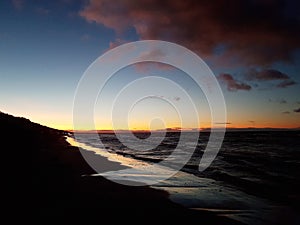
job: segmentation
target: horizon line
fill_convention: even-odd
[[[85,129],[79,130],[67,129],[63,131],[73,132],[77,132],[77,133],[81,132],[90,133],[88,132],[107,133],[113,133],[115,132],[120,133],[124,133],[128,132],[137,133],[148,132],[146,133],[153,132],[206,132],[211,131],[212,128],[199,128],[185,129],[181,129],[175,128],[177,129],[170,128],[166,128],[168,129],[147,130],[143,129],[139,130],[115,129],[117,130],[107,129],[95,129],[97,130],[89,129],[91,130]],[[280,127],[238,127],[220,128],[214,128],[214,130],[226,129],[224,130],[226,131],[269,131],[294,130],[300,130],[300,127],[289,128],[285,127],[284,128]]]

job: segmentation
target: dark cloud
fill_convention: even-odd
[[[300,113],[300,108],[298,108],[294,110],[294,112],[299,113]]]
[[[245,76],[246,78],[246,80],[253,81],[282,81],[276,85],[276,87],[281,88],[285,88],[296,84],[296,82],[291,79],[287,74],[281,72],[281,71],[273,69],[265,69],[261,70],[251,69],[248,71],[247,71]]]
[[[213,124],[220,124],[229,125],[233,123],[228,122],[216,122]]]
[[[232,91],[243,90],[247,90],[247,91],[251,90],[251,86],[245,83],[241,82],[238,81],[234,79],[232,75],[230,74],[222,73],[224,74],[220,74],[217,78],[227,86],[227,90]]]
[[[275,62],[280,61],[291,62],[294,50],[300,48],[300,22],[297,10],[290,10],[297,8],[299,4],[298,1],[286,1],[276,0],[272,1],[244,0],[246,1],[234,0],[230,1],[224,0],[208,1],[210,0],[191,0],[179,1],[167,0],[163,1],[159,0],[89,0],[86,5],[79,14],[88,21],[98,23],[115,30],[119,38],[128,28],[134,28],[141,39],[159,39],[176,42],[185,46],[195,51],[208,58],[213,56],[217,52],[219,63],[238,63],[246,65],[270,65]]]
[[[289,78],[289,76],[288,75],[277,70],[272,69],[268,69],[260,70],[261,71],[254,69],[250,69],[246,74],[246,79],[249,80],[270,81],[268,80],[288,80]]]
[[[290,112],[289,111],[286,111],[282,112],[282,114],[290,114]]]
[[[247,122],[251,123],[251,126],[254,127],[255,127],[255,121],[254,120],[250,120]]]
[[[270,102],[274,102],[282,104],[286,104],[287,102],[288,101],[282,98],[280,99],[275,100],[277,99],[270,99],[269,97],[268,101]]]
[[[280,99],[278,102],[281,104],[286,104],[288,102],[284,99]]]
[[[179,101],[181,98],[177,96],[175,97],[174,98],[175,101]]]
[[[285,80],[283,81],[276,85],[276,86],[280,88],[284,88],[297,84],[295,81],[291,80]]]

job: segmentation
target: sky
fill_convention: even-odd
[[[102,54],[122,44],[140,40],[161,40],[176,43],[196,53],[209,66],[222,88],[227,110],[227,127],[263,127],[293,128],[300,127],[300,6],[298,1],[238,0],[197,1],[121,0],[112,1],[106,0],[55,0],[51,1],[5,0],[0,2],[0,111],[11,114],[28,118],[32,121],[51,127],[61,129],[73,129],[73,101],[79,81],[89,66]],[[188,121],[183,128],[204,128],[212,126],[209,105],[201,89],[180,69],[154,63],[145,63],[140,65],[129,66],[117,72],[106,85],[95,105],[95,127],[86,127],[83,121],[81,129],[160,129],[164,127],[181,127],[180,118],[189,118],[192,109],[187,106],[187,100],[175,83],[187,92],[195,104],[199,117],[199,122]],[[153,95],[136,104],[126,115],[129,118],[127,125],[120,119],[124,117],[124,112],[121,108],[111,116],[110,107],[121,89],[132,81],[150,76],[158,76],[173,81],[175,86],[149,81],[146,86],[136,85],[132,94],[136,95],[146,88],[152,89]],[[184,110],[179,115],[171,104],[179,104]],[[125,98],[120,102],[121,106],[130,100]],[[159,94],[162,88],[164,94]]]

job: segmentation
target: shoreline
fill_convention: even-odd
[[[75,193],[84,193],[83,199],[89,196],[89,199],[95,198],[99,200],[88,200],[87,204],[92,206],[86,206],[88,210],[84,209],[83,213],[81,207],[80,211],[84,214],[88,213],[90,223],[95,221],[98,217],[96,213],[92,215],[92,208],[102,212],[100,215],[102,220],[108,216],[110,221],[114,215],[121,215],[125,216],[128,214],[134,213],[134,219],[146,219],[153,222],[157,222],[157,219],[174,221],[175,223],[183,219],[190,224],[196,224],[198,220],[204,220],[208,222],[205,224],[241,224],[230,219],[218,217],[212,213],[187,209],[172,202],[168,199],[169,195],[166,191],[159,190],[146,186],[138,187],[126,186],[112,182],[102,177],[81,176],[90,171],[85,169],[86,165],[81,169],[80,177],[76,177],[75,181],[80,186],[80,190],[74,190]],[[114,168],[114,162],[109,161],[105,158],[98,156],[104,163],[111,164]],[[69,146],[65,146],[70,150],[80,154],[79,150],[75,147]],[[74,165],[71,160],[72,168],[77,167],[78,170],[80,165]],[[155,215],[155,218],[151,219],[151,215]],[[80,162],[80,164],[86,164],[86,162]],[[97,204],[100,200],[102,204]],[[119,212],[119,210],[123,210],[123,212]],[[82,156],[80,161],[83,161]],[[87,215],[83,216],[86,218]]]
[[[184,207],[187,209],[200,212],[208,212],[219,217],[229,218],[244,224],[274,224],[277,222],[273,212],[279,212],[287,209],[284,207],[275,205],[266,199],[259,198],[241,191],[235,188],[226,186],[221,182],[208,178],[202,178],[186,172],[179,171],[171,177],[160,182],[149,186],[151,188],[157,190],[161,190],[168,193],[166,197],[171,201]],[[92,151],[99,157],[105,157],[111,163],[121,163],[125,162],[125,167],[121,168],[115,167],[111,171],[87,175],[94,177],[99,177],[103,176],[113,180],[122,180],[122,176],[130,177],[137,182],[138,182],[146,178],[151,181],[151,176],[160,177],[160,175],[148,173],[143,168],[144,165],[138,159],[131,159],[123,156],[115,157],[116,153],[109,153],[105,150],[83,144],[75,140],[70,140],[69,138],[68,142],[81,147],[81,151],[83,154]],[[114,173],[114,170],[119,170],[119,169],[124,171]],[[158,169],[157,173],[164,172],[159,170]],[[126,161],[131,162],[126,164]]]
[[[222,213],[218,209],[212,210],[211,206],[203,206],[203,202],[210,198],[222,201],[218,196],[228,193],[222,189],[218,195],[214,194],[219,192],[210,188],[189,187],[184,189],[187,195],[183,197],[187,200],[185,207],[171,201],[174,197],[171,192],[178,192],[174,186],[169,187],[170,191],[166,192],[167,184],[163,190],[147,186],[137,187],[118,184],[100,176],[83,176],[95,173],[83,158],[78,148],[70,145],[64,136],[70,132],[57,130],[33,123],[26,119],[11,116],[7,114],[0,113],[1,134],[3,145],[7,147],[3,152],[6,159],[15,159],[13,166],[10,166],[10,173],[6,173],[5,179],[9,185],[9,189],[6,193],[10,196],[9,201],[3,203],[16,212],[20,212],[32,224],[98,224],[108,221],[113,224],[118,222],[127,223],[144,222],[157,224],[161,221],[167,221],[174,224],[196,224],[203,223],[207,225],[231,225],[252,224],[240,222],[231,216],[237,213],[224,208],[227,204],[219,202]],[[274,214],[281,217],[281,222],[285,221],[290,224],[296,224],[287,212],[274,209]],[[98,156],[99,160],[112,166],[120,166],[102,157]],[[188,192],[191,190],[197,190],[202,193]],[[244,218],[248,216],[242,213],[240,217]],[[198,207],[201,202],[203,207]],[[194,201],[199,201],[193,205]]]
[[[294,209],[286,205],[276,203],[269,199],[264,198],[258,195],[253,195],[237,187],[226,184],[220,181],[209,178],[199,177],[192,173],[180,171],[169,179],[150,186],[152,188],[159,190],[167,191],[171,201],[193,210],[204,211],[209,212],[215,215],[230,218],[245,224],[285,224],[286,220],[279,218],[284,211],[284,215],[288,217],[290,221],[294,220],[297,213],[293,211]],[[82,147],[94,152],[98,155],[106,158],[112,163],[122,163],[126,165],[123,172],[114,173],[112,170],[107,173],[94,174],[91,176],[103,176],[113,180],[121,180],[123,176],[129,176],[138,181],[143,179],[146,174],[146,178],[151,180],[151,176],[156,174],[147,173],[143,168],[141,163],[150,163],[136,158],[126,157],[117,153],[111,153],[106,150],[91,146],[85,142]],[[126,164],[129,161],[133,165]],[[127,166],[131,167],[129,170]],[[158,170],[157,172],[162,172]]]
[[[29,224],[100,224],[104,221],[108,221],[113,224],[119,222],[125,223],[144,222],[157,224],[161,221],[167,221],[177,224],[187,223],[192,224],[197,224],[201,221],[205,221],[205,224],[217,225],[242,224],[231,219],[219,217],[212,213],[187,209],[170,201],[167,192],[147,187],[136,187],[120,185],[101,177],[82,176],[82,175],[95,173],[86,162],[78,149],[68,144],[64,136],[67,132],[50,128],[34,123],[27,119],[15,117],[1,112],[0,118],[3,146],[10,146],[6,151],[11,159],[16,159],[17,161],[11,170],[7,181],[11,187],[7,192],[11,197],[7,205],[12,207],[14,211],[26,215],[24,219],[29,219]],[[98,157],[105,163],[113,164],[104,158]],[[11,176],[11,174],[19,174],[19,176]]]

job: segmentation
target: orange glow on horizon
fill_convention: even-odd
[[[196,127],[182,127],[177,123],[172,124],[172,123],[165,127],[164,126],[156,127],[150,127],[145,125],[145,123],[140,123],[140,125],[136,123],[128,128],[124,127],[118,127],[114,128],[108,124],[105,126],[96,126],[96,128],[86,127],[83,124],[78,130],[87,131],[91,130],[108,131],[126,130],[129,131],[150,131],[170,129],[173,130],[193,130],[197,129],[201,130],[205,129],[209,129],[213,126],[207,121],[206,123],[200,123],[200,126]],[[251,123],[247,121],[239,123],[228,123],[226,126],[227,129],[238,129],[255,128],[259,129],[268,128],[272,128],[277,129],[275,128],[284,129],[284,128],[291,129],[300,128],[300,123],[299,123],[292,120],[288,121],[265,122],[257,123],[259,122]],[[66,130],[70,131],[74,130],[72,123],[64,123],[58,122],[43,121],[37,122],[39,121],[31,120],[33,121],[49,127],[61,130]],[[216,128],[224,126],[216,124],[214,127]]]
[[[209,127],[193,128],[183,128],[173,127],[169,127],[162,129],[154,129],[152,130],[143,128],[125,129],[115,129],[109,128],[105,129],[101,128],[93,129],[84,128],[76,131],[90,131],[94,130],[106,132],[121,131],[141,132],[147,132],[165,130],[179,131],[181,130],[185,131],[202,130],[206,130],[212,128],[208,126]],[[249,124],[242,124],[237,126],[229,125],[226,126],[226,129],[268,129],[266,128],[275,129],[295,129],[299,128],[300,130],[300,125],[298,126],[293,125],[295,124],[288,124],[284,126],[279,126],[273,125],[267,126],[263,125],[249,126]],[[53,127],[52,128],[69,131],[74,131],[73,128],[65,127],[60,128],[51,126]],[[217,126],[214,128],[218,128]]]
[[[287,115],[280,115],[268,118],[268,120],[262,116],[259,118],[253,118],[254,121],[245,121],[246,118],[236,117],[232,120],[228,115],[228,122],[229,122],[226,126],[228,129],[233,128],[258,128],[256,129],[265,128],[284,128],[291,129],[300,128],[299,115],[297,114]],[[41,114],[38,113],[29,115],[29,113],[24,113],[8,112],[8,110],[4,110],[3,112],[16,116],[27,118],[33,122],[56,129],[70,131],[74,130],[72,120],[72,116],[67,114],[59,113],[52,113],[51,115]],[[116,127],[114,130],[110,123],[112,122],[106,121],[96,124],[96,129],[93,127],[87,127],[83,124],[78,130],[86,131],[91,130],[104,130],[108,131],[119,130],[142,131],[161,130],[168,129],[181,128],[180,123],[175,120],[171,120],[165,124],[161,123],[156,126],[151,127],[144,121],[137,121],[129,126],[129,129],[125,127]],[[186,130],[199,129],[208,129],[212,126],[210,122],[200,122],[199,126],[184,127],[180,129]],[[218,127],[217,123],[214,127]]]

